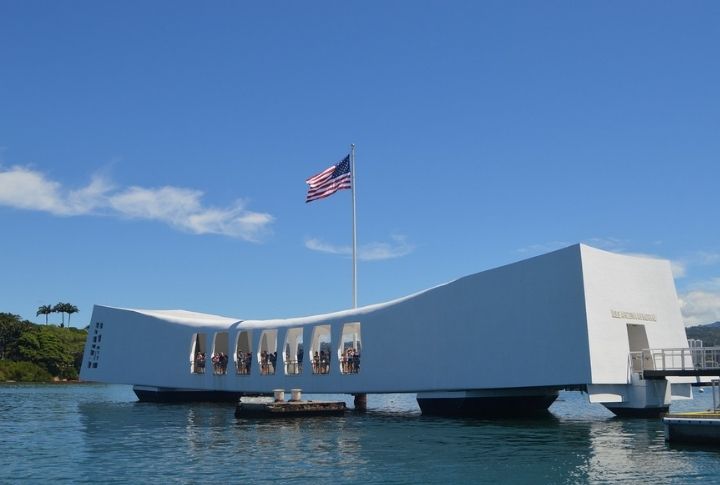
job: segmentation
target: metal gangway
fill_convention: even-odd
[[[645,349],[641,351],[630,352],[630,366],[633,372],[640,372],[645,379],[657,379],[669,376],[720,376],[720,347],[691,347],[687,348]]]

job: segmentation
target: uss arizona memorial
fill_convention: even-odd
[[[393,301],[333,313],[296,318],[265,320],[245,320],[177,310],[167,311],[139,310],[94,306],[81,373],[82,380],[133,385],[140,400],[234,399],[243,394],[268,394],[277,389],[301,388],[307,393],[415,393],[423,414],[482,414],[500,411],[529,412],[548,408],[562,389],[584,389],[591,402],[601,403],[617,414],[651,414],[667,411],[671,399],[690,399],[692,376],[665,376],[646,380],[642,371],[657,365],[648,349],[687,349],[688,345],[669,262],[607,252],[580,244],[504,266],[484,271]]]

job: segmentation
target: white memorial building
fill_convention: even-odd
[[[306,393],[416,393],[423,414],[490,415],[500,413],[528,413],[547,409],[562,389],[586,390],[591,402],[601,403],[617,414],[654,414],[667,410],[671,399],[690,399],[692,377],[664,377],[645,380],[640,369],[652,369],[654,364],[641,350],[688,347],[669,261],[610,253],[581,244],[468,276],[397,300],[328,314],[268,320],[249,320],[174,310],[139,310],[94,306],[81,373],[82,380],[133,385],[140,400],[182,400],[235,399],[240,395],[270,394],[276,389],[301,389]]]

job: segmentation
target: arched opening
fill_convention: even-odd
[[[229,357],[228,356],[229,349],[228,342],[228,332],[217,332],[214,337],[212,361],[213,367],[213,373],[216,375],[222,375],[226,374]]]
[[[266,330],[261,334],[260,341],[258,358],[262,375],[274,375],[277,361],[277,329],[272,330]]]
[[[238,334],[236,345],[236,369],[238,375],[250,375],[252,359],[252,348],[251,344],[252,340],[251,331],[243,331]]]
[[[331,329],[330,325],[319,325],[314,328],[311,344],[311,350],[313,374],[328,374],[330,369],[331,351]]]
[[[360,367],[360,361],[362,348],[361,337],[361,325],[358,321],[353,323],[348,323],[343,326],[341,341],[338,350],[338,354],[340,365],[341,374],[358,374]]]
[[[207,352],[206,343],[206,335],[203,333],[196,333],[192,335],[191,341],[189,358],[190,362],[191,373],[198,374],[204,374],[205,370],[206,350]]]
[[[302,366],[304,354],[303,341],[303,330],[302,326],[297,328],[292,328],[287,330],[284,348],[284,352],[285,371],[286,375],[297,375],[302,373]]]

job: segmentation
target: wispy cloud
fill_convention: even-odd
[[[392,242],[374,242],[358,246],[358,259],[364,261],[374,261],[398,258],[409,254],[415,249],[414,245],[408,243],[405,236],[399,235],[391,236]],[[316,251],[326,253],[347,256],[352,256],[352,247],[333,245],[316,238],[310,238],[305,241],[306,248]]]
[[[15,166],[5,170],[0,167],[0,205],[21,209],[45,212],[60,216],[101,215],[157,221],[193,234],[216,234],[256,242],[266,232],[274,219],[270,214],[250,211],[241,200],[228,207],[209,207],[202,204],[203,191],[170,186],[150,188],[136,186],[117,189],[106,177],[94,176],[88,185],[75,189],[69,189],[38,171],[25,167]]]
[[[716,292],[720,293],[720,277],[714,277],[706,280],[694,282],[687,287],[691,291],[709,291]]]
[[[632,252],[625,249],[627,242],[617,238],[608,237],[606,238],[593,238],[582,241],[583,243],[596,248],[637,257],[643,257],[653,259],[668,259],[661,256],[648,253]],[[549,252],[569,246],[569,243],[558,241],[549,242],[530,245],[518,250],[518,252],[526,256],[541,254]],[[674,278],[682,278],[686,276],[687,272],[687,266],[692,263],[685,258],[670,261]],[[716,259],[720,261],[720,255],[712,253],[697,253],[693,261],[701,260],[708,264]]]
[[[676,259],[671,259],[670,261],[673,274],[676,279],[685,278],[689,272],[689,268],[706,267],[720,264],[720,253],[704,251],[696,251]],[[668,259],[661,256],[651,254],[626,252],[625,254],[643,257],[647,257],[657,259]]]
[[[670,260],[672,274],[675,279],[686,277],[687,273],[687,266],[685,262],[681,260]],[[625,252],[626,255],[631,256],[653,259],[668,259],[657,255],[645,253],[631,252]]]
[[[715,265],[720,264],[720,253],[716,252],[702,251],[696,251],[685,258],[688,262],[690,264],[697,266],[711,266]]]
[[[595,237],[582,241],[583,243],[593,247],[609,251],[622,253],[626,252],[627,241],[619,238],[611,237]]]
[[[526,255],[534,255],[541,254],[553,251],[564,248],[571,245],[570,243],[559,241],[552,241],[550,242],[533,244],[517,249],[517,252]]]
[[[678,279],[679,278],[683,278],[687,276],[687,269],[686,265],[682,261],[676,260],[670,260],[671,268],[674,278]]]
[[[564,248],[578,242],[557,241],[550,241],[533,244],[518,249],[517,252],[525,256],[530,256],[542,254]],[[593,238],[580,241],[584,244],[597,248],[615,252],[625,252],[625,242],[620,239],[609,237],[604,238]]]

